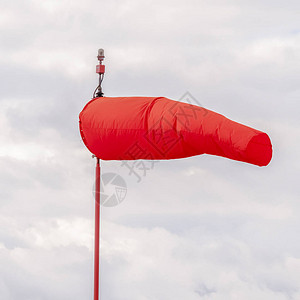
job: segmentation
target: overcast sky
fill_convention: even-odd
[[[102,163],[102,172],[119,174],[127,184],[127,193],[123,202],[116,207],[101,207],[101,295],[103,300],[164,300],[169,299],[208,300],[300,300],[300,203],[299,198],[300,98],[300,4],[298,0],[221,0],[203,1],[199,0],[121,1],[38,0],[16,1],[1,0],[0,5],[0,246],[0,298],[4,300],[41,300],[92,299],[93,276],[93,223],[94,217],[93,186],[95,162],[81,140],[78,128],[78,114],[91,96],[98,80],[95,71],[97,48],[105,48],[107,72],[103,84],[105,96],[162,96],[178,100],[188,91],[201,105],[242,123],[268,133],[273,143],[274,155],[270,165],[262,168],[218,157],[206,156],[148,164],[147,173],[137,169],[141,180],[119,161]]]

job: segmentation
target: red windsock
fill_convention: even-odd
[[[232,121],[221,115],[205,108],[160,97],[103,97],[94,99],[87,103],[79,116],[80,121],[80,132],[83,140],[88,149],[99,158],[105,160],[126,160],[147,159],[154,160],[183,158],[203,154],[216,155],[261,166],[267,165],[272,157],[272,147],[270,139],[267,134],[236,122]]]

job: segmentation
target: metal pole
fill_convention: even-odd
[[[94,258],[94,300],[99,300],[99,265],[100,236],[100,184],[100,161],[98,157],[97,159],[96,169],[95,188],[95,237]]]
[[[94,258],[94,300],[100,300],[99,293],[99,272],[100,266],[99,262],[100,252],[100,179],[101,181],[100,174],[100,159],[96,156],[97,160],[96,168],[95,189],[95,235]],[[99,61],[99,65],[96,66],[96,71],[99,75],[99,84],[94,93],[93,98],[95,97],[95,93],[97,90],[97,97],[103,97],[102,87],[101,86],[103,78],[105,71],[105,67],[102,63],[105,57],[103,49],[99,49],[97,57]]]

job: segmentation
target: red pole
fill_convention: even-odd
[[[99,255],[100,241],[99,237],[100,231],[100,162],[98,157],[97,160],[96,168],[95,189],[95,237],[94,258],[94,300],[99,300]]]

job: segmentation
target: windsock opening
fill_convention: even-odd
[[[249,161],[254,164],[260,166],[265,166],[269,164],[272,158],[272,145],[269,136],[265,133],[262,132],[252,137],[248,144],[246,149],[246,153],[249,158]]]

